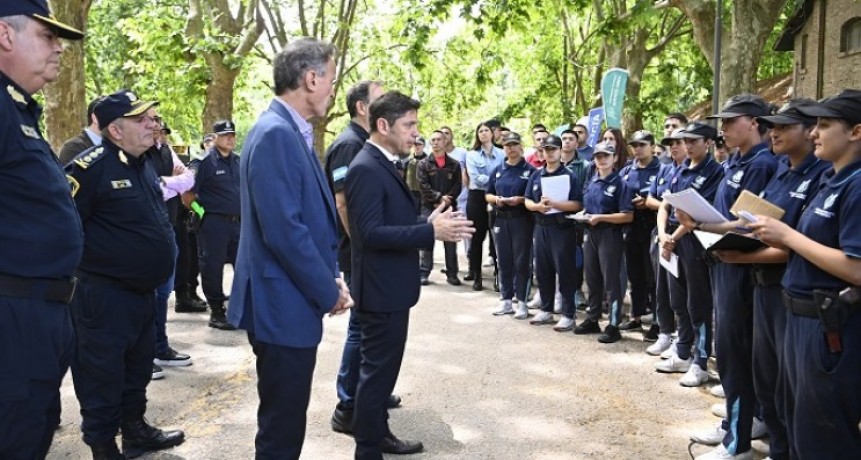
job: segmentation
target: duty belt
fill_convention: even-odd
[[[69,304],[72,300],[77,282],[77,278],[63,279],[52,279],[24,278],[4,275],[0,275],[0,296],[48,301]]]
[[[535,219],[537,225],[542,226],[573,226],[573,221],[564,217],[568,214],[557,214],[555,215],[547,216],[543,216],[537,215]]]
[[[794,314],[801,316],[815,318],[819,317],[818,311],[819,307],[815,301],[811,299],[803,299],[790,296],[784,290],[783,295],[784,303],[787,309]]]
[[[786,268],[786,264],[764,264],[760,265],[755,265],[752,270],[756,285],[761,286],[768,286],[777,285],[781,283]]]

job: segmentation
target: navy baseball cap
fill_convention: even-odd
[[[594,147],[593,157],[602,154],[606,154],[615,155],[616,151],[614,147],[610,144],[606,142],[599,142]]]
[[[542,148],[548,148],[562,149],[562,141],[558,136],[554,135],[550,135],[543,141]]]
[[[119,118],[134,117],[142,115],[149,109],[160,104],[156,101],[142,101],[131,91],[124,89],[107,96],[95,106],[94,113],[99,123],[99,128],[103,130],[111,123]]]
[[[710,125],[702,122],[695,121],[690,123],[679,131],[677,135],[679,139],[709,139],[713,140],[717,138],[718,134],[717,130]]]
[[[52,13],[46,0],[5,0],[0,3],[0,17],[22,15],[31,17],[44,23],[54,29],[59,37],[72,40],[80,40],[84,38],[84,34],[81,31],[59,21]]]
[[[681,135],[683,128],[678,128],[673,130],[669,136],[664,137],[661,141],[661,145],[667,146],[671,146],[672,141],[677,140],[682,140],[684,139]]]
[[[232,121],[228,120],[220,120],[215,122],[213,126],[213,131],[215,135],[235,134],[235,125]]]
[[[861,90],[853,89],[844,89],[835,96],[824,99],[813,105],[797,108],[800,112],[810,117],[842,119],[852,125],[861,124]]]
[[[767,103],[759,96],[751,94],[741,94],[732,97],[725,103],[720,113],[706,117],[707,118],[734,118],[743,116],[760,117],[770,115],[772,110],[771,106]]]
[[[817,103],[810,99],[801,98],[791,100],[785,104],[773,115],[757,117],[757,121],[768,126],[779,125],[787,125],[802,124],[811,125],[816,123],[815,117],[808,116],[802,113],[799,109],[801,107],[810,107]]]
[[[518,133],[514,132],[509,132],[503,137],[502,141],[502,145],[521,144],[521,137]]]
[[[629,143],[629,144],[633,145],[638,144],[654,144],[655,140],[654,136],[650,131],[646,130],[639,130],[634,133]]]

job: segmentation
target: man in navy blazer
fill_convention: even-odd
[[[345,187],[352,248],[352,288],[361,325],[361,365],[353,419],[357,460],[382,460],[382,453],[407,454],[419,452],[424,448],[420,442],[400,440],[388,430],[387,399],[394,388],[400,368],[407,336],[410,309],[418,300],[420,288],[418,249],[432,246],[435,239],[443,241],[459,241],[473,233],[471,223],[442,205],[423,223],[416,222],[414,198],[394,164],[412,147],[418,134],[417,123],[418,102],[398,92],[389,92],[370,104],[370,138],[353,162],[347,174]]]
[[[246,331],[257,360],[259,404],[255,459],[298,459],[303,445],[316,351],[322,335],[323,315],[342,313],[353,304],[348,290],[340,278],[336,260],[337,238],[335,205],[326,180],[312,147],[313,133],[308,119],[325,115],[332,93],[335,74],[335,47],[313,39],[302,39],[292,43],[276,56],[274,63],[275,98],[248,134],[241,160],[241,234],[228,317],[232,324]]]

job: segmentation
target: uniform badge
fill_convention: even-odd
[[[128,165],[128,159],[125,153],[121,151],[120,151],[118,155],[119,160],[123,163],[123,164]]]
[[[216,172],[216,176],[221,175],[222,175],[226,174],[226,170],[217,170]]]
[[[695,180],[693,184],[694,188],[700,188],[704,183],[707,177],[703,176],[698,176]],[[675,178],[674,181],[675,183]]]
[[[616,189],[616,186],[614,185],[612,185],[607,188],[607,192],[611,194],[615,193]]]
[[[497,172],[496,175],[496,177],[497,179],[501,177],[501,172]]]
[[[648,183],[653,183],[656,178],[656,177],[657,176],[653,175],[649,177]]]
[[[36,139],[41,139],[41,138],[35,128],[32,127],[27,125],[20,125],[22,131],[25,136]]]
[[[835,193],[831,195],[824,201],[823,205],[823,209],[826,210],[830,209],[833,205],[837,198],[839,194],[840,193]]]
[[[338,182],[345,179],[346,176],[348,171],[348,166],[342,166],[340,167],[335,169],[332,173],[332,178],[333,182]]]
[[[70,175],[66,175],[67,181],[69,182],[71,195],[73,197],[75,197],[80,188],[80,184],[74,177]]]
[[[7,91],[11,98],[16,102],[22,104],[26,104],[26,98],[18,91],[11,85],[7,85]]]
[[[829,219],[833,217],[835,213],[829,210],[834,204],[840,192],[836,192],[829,196],[823,203],[822,207],[814,209],[814,213],[819,216],[824,218]]]
[[[96,159],[100,158],[104,151],[104,147],[99,147],[83,156],[83,154],[76,158],[73,162],[82,169],[87,169]]]
[[[522,179],[528,179],[530,175],[528,170],[526,171],[524,171],[521,176]]]
[[[666,179],[665,178],[661,178],[658,183],[659,185],[663,185],[666,181]]]
[[[808,189],[811,182],[810,178],[809,180],[804,181],[800,184],[796,190],[796,193],[805,193]]]
[[[124,180],[117,180],[111,181],[111,185],[114,190],[126,189],[132,187],[132,185],[131,181],[127,179],[122,179]]]
[[[744,173],[744,171],[741,171],[741,170],[737,172],[732,176],[731,180],[736,183],[740,183],[743,177]]]

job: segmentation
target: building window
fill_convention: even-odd
[[[847,21],[841,28],[841,33],[840,52],[845,53],[851,53],[861,51],[861,17],[856,17]]]
[[[801,38],[800,55],[800,70],[806,70],[807,68],[808,40],[808,34],[803,34]]]

